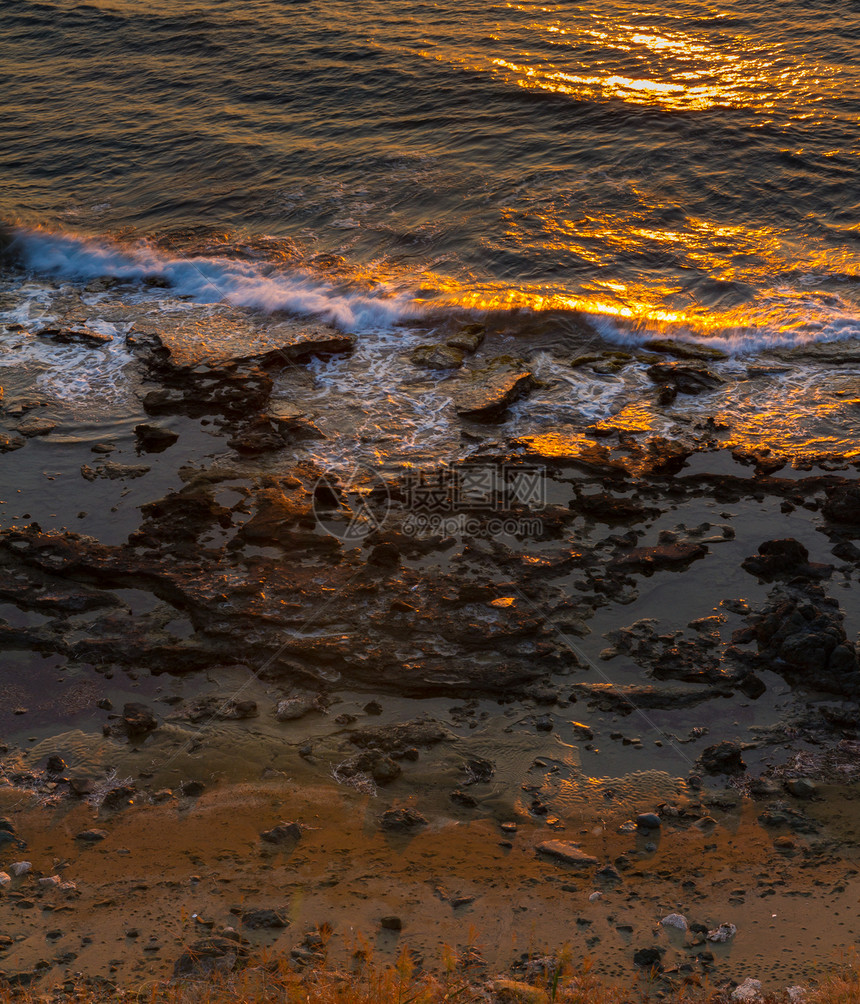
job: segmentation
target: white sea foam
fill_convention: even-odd
[[[46,231],[19,229],[15,232],[11,249],[23,266],[41,275],[63,280],[84,281],[106,276],[130,280],[141,280],[150,276],[159,276],[171,282],[171,294],[188,297],[199,303],[227,302],[233,305],[272,311],[283,310],[320,317],[345,329],[358,330],[391,325],[399,321],[420,316],[422,309],[410,293],[381,284],[370,290],[341,288],[301,271],[288,272],[274,266],[227,257],[169,256],[143,240],[131,246]]]

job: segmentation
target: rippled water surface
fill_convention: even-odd
[[[0,42],[12,65],[4,80],[3,220],[98,238],[155,238],[163,255],[207,254],[273,264],[331,299],[342,283],[369,285],[376,296],[480,307],[583,308],[613,333],[661,328],[762,345],[858,334],[857,123],[860,112],[859,11],[853,2],[799,2],[563,3],[265,2],[261,0],[154,2],[7,2],[0,16]],[[63,269],[43,244],[30,258],[34,269]],[[262,301],[277,306],[277,288]]]

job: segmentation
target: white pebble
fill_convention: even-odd
[[[748,978],[733,991],[731,998],[732,1000],[750,1004],[761,999],[762,984],[758,979]]]
[[[591,903],[595,902],[601,899],[602,895],[600,891],[595,891],[590,894],[588,898]]]
[[[677,913],[672,913],[663,918],[660,922],[663,927],[669,927],[676,928],[682,931],[687,931],[689,926],[685,916]]]
[[[61,881],[59,875],[54,875],[49,877],[43,877],[38,880],[40,885],[44,887],[55,887],[59,886]]]
[[[709,931],[706,936],[708,941],[719,943],[724,943],[734,937],[737,932],[737,928],[734,924],[728,923],[723,923],[717,928]]]
[[[29,861],[20,861],[14,863],[9,866],[9,871],[12,876],[19,877],[26,874],[31,870],[32,866]]]

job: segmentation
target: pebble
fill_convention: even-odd
[[[688,922],[685,916],[677,913],[672,913],[663,918],[659,923],[664,927],[669,927],[684,931],[688,931]]]
[[[602,898],[602,892],[596,891],[590,894],[588,898],[589,902],[594,903]]]
[[[793,796],[799,799],[808,800],[813,799],[817,793],[816,785],[811,780],[804,778],[794,778],[787,780],[785,786],[787,791]]]
[[[402,921],[399,916],[391,915],[381,917],[380,924],[381,928],[392,931],[398,931],[402,930]]]
[[[638,828],[647,829],[659,829],[661,826],[661,821],[657,813],[640,813],[636,819],[636,824]]]
[[[737,928],[734,924],[728,923],[721,923],[719,927],[708,931],[707,936],[707,940],[714,943],[724,943],[730,940],[737,932]]]
[[[32,867],[31,863],[28,861],[19,861],[8,866],[9,873],[14,877],[20,877],[30,872]]]
[[[6,872],[0,870],[0,888],[4,887],[11,883],[11,876]]]
[[[270,830],[261,833],[261,839],[269,843],[279,844],[292,842],[300,840],[302,836],[301,826],[295,822],[281,822]]]
[[[568,841],[554,840],[538,843],[536,850],[542,853],[575,867],[584,868],[594,866],[599,863],[596,858],[585,853],[574,843]]]
[[[58,875],[53,875],[48,877],[43,877],[38,880],[38,884],[43,887],[58,887],[62,881]]]
[[[742,1002],[749,1004],[760,999],[762,995],[762,985],[759,980],[751,978],[747,978],[735,989],[731,995],[731,1000]]]

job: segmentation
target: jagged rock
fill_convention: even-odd
[[[382,815],[380,824],[382,829],[395,832],[410,832],[428,825],[427,819],[416,810],[406,806],[406,808],[393,808],[385,811]]]
[[[649,351],[672,355],[682,359],[719,360],[724,360],[728,358],[724,351],[699,343],[682,342],[669,339],[653,339],[644,343],[642,347]]]
[[[446,344],[451,347],[462,350],[469,353],[474,353],[479,348],[483,341],[485,336],[485,327],[481,324],[474,323],[465,325],[457,332],[451,336],[446,340]]]
[[[822,512],[826,519],[833,523],[855,525],[860,525],[860,483],[843,484],[827,491],[827,499],[822,506]]]
[[[833,573],[833,565],[810,564],[808,551],[806,547],[793,538],[764,541],[759,547],[757,555],[746,558],[741,564],[744,569],[760,578],[769,580],[780,576],[826,578]]]
[[[20,434],[28,438],[39,436],[47,435],[57,427],[57,422],[47,418],[33,415],[26,418],[16,426],[16,431]]]
[[[73,329],[53,328],[44,328],[34,332],[39,337],[43,337],[62,344],[82,344],[95,347],[103,346],[113,341],[112,336],[86,328]]]
[[[739,745],[728,740],[723,742],[707,747],[698,758],[701,768],[708,773],[715,774],[733,774],[742,773],[746,768]]]
[[[657,384],[668,385],[678,392],[693,395],[699,394],[712,389],[721,385],[723,381],[718,377],[707,370],[702,368],[695,368],[678,363],[658,363],[649,367],[647,371],[650,378]]]
[[[129,737],[136,737],[145,735],[154,730],[158,727],[158,721],[151,709],[147,705],[137,702],[131,702],[124,705],[120,721],[122,727]]]
[[[498,420],[510,405],[528,393],[536,384],[533,374],[519,361],[502,357],[483,370],[474,371],[455,399],[456,412],[462,417],[481,422]]]
[[[352,743],[361,748],[375,748],[389,753],[407,747],[428,747],[455,738],[449,730],[436,721],[414,721],[378,727],[366,727],[352,731],[348,737]]]
[[[143,465],[133,465],[121,464],[106,460],[100,467],[92,468],[85,463],[81,468],[81,474],[85,480],[92,481],[100,478],[112,480],[125,479],[131,480],[142,477],[150,471],[151,467]]]
[[[411,353],[410,360],[416,367],[435,370],[441,370],[459,368],[463,364],[464,354],[462,349],[449,345],[425,345],[419,346]]]

